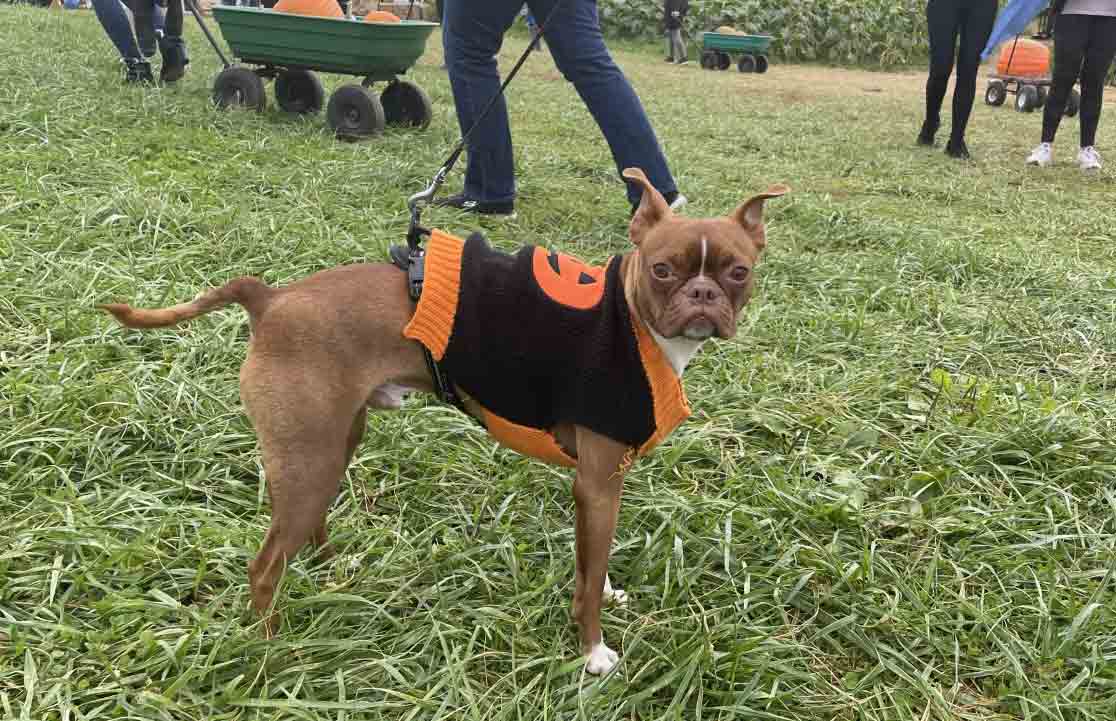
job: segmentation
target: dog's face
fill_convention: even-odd
[[[682,337],[698,341],[714,337],[726,339],[735,335],[738,314],[752,294],[754,269],[766,244],[763,211],[765,201],[789,192],[786,186],[775,186],[743,203],[730,216],[710,219],[689,219],[674,215],[665,200],[638,169],[624,170],[624,177],[643,187],[643,198],[630,226],[631,241],[639,248],[634,260],[637,265],[628,277],[637,287],[633,297],[640,315],[660,336],[668,339]]]

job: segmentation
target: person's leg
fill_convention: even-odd
[[[165,26],[166,12],[165,8],[157,4],[154,6],[153,20],[153,24],[155,31],[157,37],[165,34]],[[154,48],[151,54],[154,55]]]
[[[164,36],[181,38],[183,34],[184,12],[184,0],[166,0],[166,10],[164,24]]]
[[[681,28],[675,28],[670,31],[672,60],[677,63],[683,62],[686,58],[686,52],[681,32]]]
[[[502,97],[498,98],[487,115],[482,120],[480,114],[500,89],[500,79],[494,55],[500,50],[504,34],[514,20],[523,0],[448,0],[444,6],[443,39],[446,62],[461,132],[465,134],[480,120],[480,124],[469,138],[464,194],[467,198],[478,201],[499,203],[513,200],[516,192],[512,145],[506,105]]]
[[[167,5],[163,32],[160,36],[159,44],[163,59],[160,75],[160,79],[166,83],[172,83],[182,78],[190,61],[186,50],[186,46],[183,38],[184,0],[167,0]]]
[[[1080,73],[1089,37],[1089,16],[1063,15],[1058,17],[1055,27],[1054,56],[1054,64],[1051,88],[1045,105],[1041,140],[1044,144],[1053,143],[1062,118],[1069,95]]]
[[[683,33],[682,27],[679,27],[676,32],[677,34],[677,44],[679,52],[679,62],[684,62],[688,60],[688,55]]]
[[[963,12],[960,33],[960,44],[957,65],[957,77],[953,99],[951,136],[950,144],[960,154],[968,155],[964,150],[964,136],[975,99],[977,75],[980,67],[980,55],[988,41],[995,22],[998,8],[997,0],[975,0]]]
[[[935,134],[940,125],[940,111],[953,69],[959,26],[960,6],[961,0],[928,0],[926,13],[927,17],[930,51],[930,61],[928,78],[926,88],[926,112],[922,131],[919,136],[919,143],[931,146]]]
[[[153,56],[157,48],[157,36],[155,32],[155,20],[156,6],[153,0],[127,0],[128,6],[132,13],[135,24],[135,32],[141,52],[145,58]]]
[[[1092,16],[1088,47],[1085,52],[1081,75],[1080,142],[1082,148],[1095,147],[1097,130],[1101,114],[1105,81],[1107,73],[1116,55],[1116,17]]]
[[[117,49],[123,59],[142,60],[141,54],[127,13],[121,0],[93,0],[93,6],[96,16],[110,40]]]
[[[600,29],[596,0],[562,0],[552,20],[546,21],[557,0],[528,0],[535,17],[544,18],[544,34],[558,68],[573,85],[591,113],[606,139],[619,172],[628,167],[640,167],[655,187],[670,201],[678,197],[677,188],[651,124],[635,91],[609,54]],[[628,183],[628,199],[634,205],[639,203],[643,191]]]

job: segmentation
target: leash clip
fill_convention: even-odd
[[[428,187],[410,197],[407,202],[410,213],[410,221],[407,236],[408,250],[406,268],[408,275],[408,288],[411,299],[416,303],[421,295],[424,279],[425,252],[422,246],[423,239],[430,235],[431,231],[421,225],[421,215],[423,207],[430,203],[437,191],[443,183],[449,171],[449,166],[442,166],[437,172]]]
[[[407,202],[410,213],[410,223],[407,235],[408,246],[412,256],[422,253],[421,248],[422,239],[430,234],[430,230],[421,226],[421,214],[423,206],[429,204],[440,187],[444,182],[449,170],[448,166],[442,166],[436,173],[428,187],[410,197]]]

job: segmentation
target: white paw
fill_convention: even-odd
[[[609,648],[602,642],[593,647],[587,657],[586,669],[588,673],[595,675],[603,675],[608,673],[615,667],[619,660],[618,654]]]
[[[602,603],[605,605],[626,606],[628,602],[628,594],[624,591],[620,589],[614,589],[611,584],[609,577],[606,575],[602,596]]]
[[[602,595],[602,603],[605,605],[626,606],[628,602],[628,594],[624,591],[620,589],[606,589]]]

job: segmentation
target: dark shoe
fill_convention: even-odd
[[[678,191],[671,191],[663,196],[670,208],[672,212],[680,210],[688,204],[688,199]],[[635,215],[639,208],[638,202],[631,206],[631,217]]]
[[[173,83],[179,80],[185,75],[186,69],[190,61],[186,51],[185,45],[181,38],[170,38],[164,37],[159,41],[163,59],[160,74],[160,81],[165,84]]]
[[[146,61],[134,59],[125,59],[125,82],[137,84],[154,84],[154,79],[150,63]]]
[[[469,198],[462,193],[444,198],[435,200],[432,204],[436,207],[445,207],[454,208],[462,211],[486,215],[509,217],[515,217],[514,201],[502,201],[498,202],[488,201],[480,201]]]
[[[928,120],[925,120],[916,142],[921,146],[932,147],[935,142],[935,136],[939,127],[939,123],[932,123]]]
[[[964,139],[957,139],[951,138],[947,144],[944,152],[951,158],[963,160],[969,160],[971,157]]]

